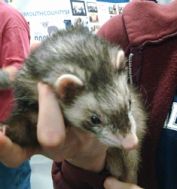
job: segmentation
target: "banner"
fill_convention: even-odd
[[[36,41],[42,41],[48,36],[60,29],[65,29],[73,25],[78,24],[82,24],[90,30],[91,32],[96,33],[100,27],[102,25],[108,20],[112,17],[118,15],[116,14],[121,14],[123,9],[128,2],[128,0],[69,0],[43,0],[36,2],[36,0],[5,0],[21,12],[28,22],[30,26],[31,38],[31,42]]]
[[[45,39],[48,35],[50,35],[54,32],[56,32],[56,30],[66,28],[68,24],[71,24],[71,17],[72,17],[70,1],[65,1],[65,3],[64,4],[62,0],[51,0],[53,1],[46,0],[38,1],[36,4],[36,0],[14,0],[11,2],[11,6],[12,5],[21,12],[28,22],[30,26],[31,36],[31,40],[34,41],[41,41]]]

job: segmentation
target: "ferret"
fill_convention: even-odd
[[[123,50],[118,46],[114,45],[90,32],[76,28],[74,29],[59,31],[55,34],[47,38],[39,47],[32,51],[22,67],[19,71],[13,86],[15,97],[15,105],[11,115],[5,122],[8,126],[6,129],[6,134],[14,142],[23,147],[34,147],[39,146],[36,133],[36,129],[38,113],[38,97],[37,84],[39,81],[47,84],[51,86],[58,100],[58,104],[61,108],[66,125],[79,128],[84,131],[92,133],[100,142],[107,146],[107,151],[106,166],[110,173],[112,175],[123,181],[136,182],[136,178],[140,157],[140,148],[145,131],[146,119],[146,115],[141,98],[135,87],[129,84],[127,61]]]

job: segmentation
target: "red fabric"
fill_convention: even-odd
[[[1,69],[8,66],[13,66],[19,69],[21,65],[28,54],[29,50],[29,28],[28,24],[19,12],[18,12],[14,9],[8,5],[4,3],[0,3],[0,67]],[[8,90],[0,90],[0,121],[3,121],[9,114],[12,107],[12,91]]]
[[[54,189],[103,189],[103,184],[104,180],[108,175],[109,174],[105,171],[100,172],[102,173],[96,173],[89,171],[83,170],[77,167],[72,165],[66,161],[65,161],[61,163],[54,163],[52,172],[54,183]]]
[[[141,2],[135,1],[129,4],[124,10],[121,22],[119,16],[115,17],[109,22],[102,27],[98,34],[99,35],[111,41],[116,41],[126,50],[127,54],[133,53],[132,65],[134,82],[139,85],[139,87],[144,96],[146,106],[148,110],[148,118],[149,116],[147,135],[144,142],[142,153],[143,159],[140,172],[139,173],[139,184],[147,189],[158,189],[155,167],[156,167],[155,158],[160,132],[171,105],[172,100],[174,96],[177,85],[177,30],[177,2],[176,0],[168,5],[159,5],[155,3],[145,1]],[[121,38],[128,39],[123,44]]]
[[[126,52],[127,56],[133,52],[132,63],[133,78],[134,83],[138,85],[144,97],[145,104],[148,111],[148,119],[149,117],[147,133],[142,150],[142,156],[143,158],[139,175],[139,185],[147,189],[158,189],[155,168],[155,155],[161,129],[171,105],[177,85],[177,18],[177,0],[175,0],[168,5],[162,5],[149,1],[134,1],[128,4],[124,10],[123,14],[114,17],[105,24],[102,27],[98,33],[98,35],[108,40],[113,43],[120,45]],[[80,179],[76,172],[75,180],[76,184],[80,182]],[[82,169],[82,176],[87,173]],[[65,189],[61,187],[57,187],[54,189]],[[72,166],[70,166],[70,171],[72,171]],[[54,183],[56,181],[54,177]]]

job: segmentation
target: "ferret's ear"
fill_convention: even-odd
[[[118,50],[120,51],[117,51],[116,59],[114,61],[114,65],[113,65],[117,70],[121,70],[126,68],[127,66],[127,60],[125,56],[125,54],[123,50]]]
[[[83,81],[82,83],[81,79],[74,75],[70,74],[63,74],[56,80],[55,85],[55,89],[58,96],[62,101],[70,103],[74,98],[76,96],[83,90],[84,86]]]

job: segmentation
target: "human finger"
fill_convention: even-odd
[[[39,102],[39,111],[38,118],[37,133],[38,139],[41,145],[47,147],[53,147],[57,146],[63,142],[65,138],[65,129],[63,117],[60,109],[55,95],[52,91],[52,90],[48,85],[41,83],[38,84]]]
[[[109,177],[105,180],[104,185],[105,189],[142,189],[142,188],[134,184],[126,183],[120,181],[112,177]]]

